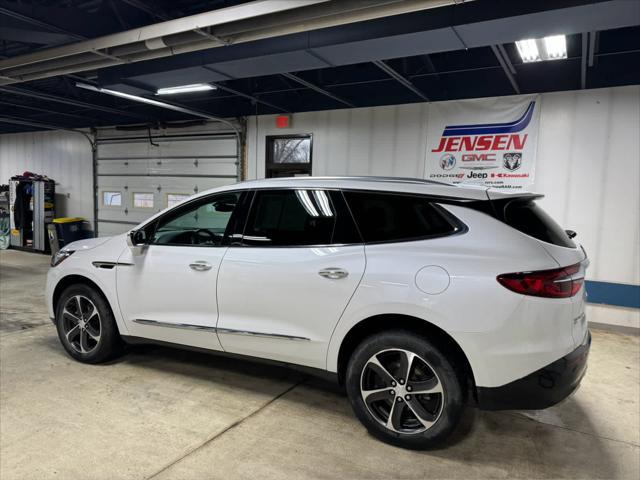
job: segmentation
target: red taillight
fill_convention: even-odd
[[[583,285],[584,278],[576,275],[580,273],[580,264],[576,264],[571,266],[550,270],[503,274],[497,277],[498,282],[510,290],[520,294],[534,296],[550,298],[567,298],[577,294]]]

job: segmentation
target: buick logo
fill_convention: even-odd
[[[456,163],[456,159],[454,155],[450,154],[444,154],[440,159],[440,167],[444,170],[450,170],[454,168]]]
[[[503,156],[503,165],[506,169],[510,171],[514,171],[520,168],[522,163],[522,153],[505,153]]]

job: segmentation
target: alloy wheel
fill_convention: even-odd
[[[90,299],[82,295],[74,295],[68,299],[64,306],[62,313],[62,330],[70,346],[79,353],[88,354],[97,348],[101,336],[102,328],[100,315],[96,306]]]
[[[387,349],[374,354],[366,363],[362,371],[360,387],[363,402],[375,420],[391,431],[404,434],[417,434],[425,431],[434,425],[442,413],[445,397],[445,392],[442,384],[435,371],[424,358],[410,351],[402,349]]]

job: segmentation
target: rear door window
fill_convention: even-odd
[[[356,243],[361,242],[354,224],[339,192],[314,189],[296,189],[294,190],[256,190],[252,205],[243,236],[243,244],[253,246],[269,246],[288,247]]]
[[[568,236],[561,226],[556,223],[535,201],[529,200],[517,200],[507,204],[504,211],[505,217],[505,223],[525,234],[533,237],[544,242],[567,248],[576,248],[575,244]]]
[[[416,240],[449,235],[459,231],[462,226],[455,221],[452,216],[423,196],[388,193],[345,191],[344,194],[365,242],[386,242]]]

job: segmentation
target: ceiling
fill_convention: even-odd
[[[73,128],[131,124],[160,124],[194,119],[190,115],[78,88],[77,81],[132,94],[150,96],[160,87],[203,82],[215,83],[217,90],[172,96],[170,101],[220,117],[358,107],[640,84],[640,3],[634,0],[505,2],[490,0],[478,0],[432,9],[239,44],[95,70],[0,86],[0,133],[60,128]],[[11,58],[44,49],[247,2],[228,0],[191,1],[187,0],[50,0],[18,1],[0,0],[0,58]],[[524,64],[520,59],[514,40],[566,33],[568,59]]]

